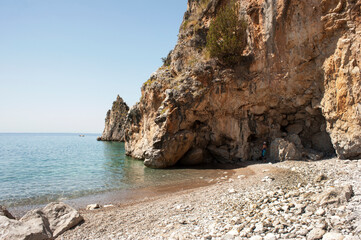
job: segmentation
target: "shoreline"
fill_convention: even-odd
[[[248,163],[231,164],[222,166],[214,164],[213,165],[197,166],[189,169],[204,171],[204,174],[196,179],[186,179],[180,182],[174,182],[156,185],[156,186],[141,187],[118,190],[112,190],[66,199],[60,199],[54,202],[63,202],[73,207],[78,210],[86,210],[87,205],[96,203],[102,206],[105,205],[114,205],[133,204],[139,202],[143,202],[161,196],[194,189],[212,185],[217,183],[217,181],[221,181],[223,176],[232,177],[238,169],[243,169],[245,175],[251,175],[255,173],[248,171],[247,166],[257,163],[258,162],[246,162]],[[28,212],[28,211],[46,206],[49,202],[36,204],[29,204],[7,207],[7,208],[16,218],[20,218]],[[188,169],[187,167],[182,167],[181,169]],[[219,179],[216,181],[213,179]]]
[[[126,204],[117,204],[112,207],[91,210],[79,209],[85,220],[83,224],[61,235],[58,239],[230,239],[248,239],[255,237],[254,239],[309,239],[316,229],[323,234],[340,234],[348,240],[356,240],[361,239],[361,228],[356,227],[361,224],[361,160],[347,161],[334,158],[315,162],[297,161],[290,161],[273,164],[259,164],[249,165],[235,171],[232,177],[226,177],[215,178],[215,184],[173,192]],[[338,205],[318,205],[314,199],[328,189],[340,187],[346,184],[351,184],[355,195],[347,202],[343,202]],[[245,176],[240,172],[245,169],[252,170],[254,174]],[[320,174],[327,176],[325,180],[315,181]]]

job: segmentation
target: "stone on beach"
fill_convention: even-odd
[[[83,221],[83,217],[80,215],[78,211],[71,207],[65,204],[60,202],[61,203],[51,203],[46,206],[42,209],[42,211],[47,219],[48,219],[50,225],[50,229],[52,230],[54,238]]]
[[[360,201],[361,181],[359,172],[361,164],[360,160],[346,164],[336,159],[332,159],[318,162],[288,161],[275,163],[270,170],[274,179],[271,184],[260,182],[264,175],[264,164],[251,165],[250,168],[256,175],[249,175],[244,179],[233,178],[235,182],[229,183],[225,181],[207,187],[169,195],[157,197],[153,200],[110,209],[105,211],[85,211],[87,222],[80,226],[64,233],[61,237],[65,240],[80,239],[224,239],[260,239],[264,240],[283,239],[293,239],[297,240],[312,239],[326,239],[336,236],[327,233],[337,232],[345,236],[344,240],[358,240],[358,229],[360,218]],[[313,200],[331,187],[337,188],[351,184],[356,195],[340,206],[336,206],[332,204],[320,205]],[[328,176],[328,180],[321,182],[313,181],[321,172]],[[242,174],[240,170],[236,170],[235,176]],[[235,189],[235,193],[230,194],[229,189]],[[231,174],[227,173],[227,179],[231,178]]]
[[[10,219],[15,219],[15,217],[13,217],[9,211],[3,206],[0,205],[0,216],[4,216]]]
[[[324,229],[320,228],[315,228],[309,232],[307,236],[307,240],[315,240],[322,239],[323,235],[327,232]]]
[[[316,202],[321,205],[332,204],[336,203],[338,204],[348,202],[353,195],[353,190],[351,185],[346,185],[348,186],[338,187],[334,187],[326,190],[320,194],[315,197]]]
[[[93,210],[101,208],[100,207],[100,205],[98,204],[89,204],[91,205],[87,205],[86,210]]]
[[[0,238],[4,240],[24,239],[25,240],[42,240],[55,238],[69,229],[79,224],[84,218],[74,209],[63,203],[51,203],[41,209],[36,209],[28,212],[19,220],[14,220],[0,215]]]
[[[344,238],[344,236],[340,233],[333,232],[329,232],[325,234],[324,233],[322,240],[343,240]]]
[[[52,234],[49,228],[49,224],[41,213],[33,212],[34,216],[31,218],[18,221],[19,220],[10,219],[4,216],[0,216],[0,239],[5,240],[26,240],[30,239],[35,240],[45,240],[52,239]]]

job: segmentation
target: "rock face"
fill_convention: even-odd
[[[265,140],[269,145],[276,139],[284,139],[290,148],[296,147],[294,155],[298,158],[297,150],[302,152],[302,157],[316,159],[323,155],[331,155],[335,153],[342,158],[361,158],[361,54],[360,50],[361,38],[361,2],[353,0],[321,0],[292,1],[260,0],[237,1],[241,14],[247,21],[248,45],[239,64],[231,68],[223,66],[219,61],[208,57],[206,49],[206,37],[211,21],[216,17],[219,10],[228,1],[222,0],[188,0],[188,6],[180,30],[178,42],[171,54],[171,64],[158,69],[142,87],[142,99],[128,113],[126,125],[126,148],[127,154],[144,160],[146,166],[160,168],[172,166],[184,157],[187,164],[193,164],[191,156],[193,155],[196,163],[212,161],[227,162],[243,161],[260,158],[262,145]],[[292,139],[300,139],[297,144]]]
[[[129,110],[129,108],[122,98],[118,95],[116,101],[113,102],[113,104],[112,109],[108,111],[106,116],[105,123],[105,127],[102,136],[97,140],[108,141],[120,141],[124,142],[124,140],[125,132],[124,127],[126,116]]]
[[[7,214],[0,214],[0,239],[7,240],[21,239],[28,240],[43,240],[54,239],[64,232],[80,223],[84,218],[74,209],[63,203],[51,203],[42,209],[37,209],[30,211],[19,220],[9,218]],[[1,210],[1,212],[8,212],[5,210]]]

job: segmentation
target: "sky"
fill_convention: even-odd
[[[152,73],[162,65],[162,60],[176,44],[178,31],[187,5],[187,0],[160,0],[146,1],[134,0],[130,1],[116,0],[0,0],[0,132],[36,132],[99,133],[103,132],[105,115],[118,93],[130,107],[140,100],[142,83],[146,81]]]

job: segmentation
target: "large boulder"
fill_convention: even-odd
[[[51,230],[53,234],[53,238],[58,236],[69,229],[77,225],[81,222],[83,221],[83,217],[80,215],[78,211],[71,207],[65,204],[60,202],[61,203],[51,203],[42,209],[42,211],[44,215],[47,219],[49,223],[50,230]]]
[[[0,239],[5,240],[44,240],[53,239],[52,233],[49,228],[49,224],[42,214],[39,212],[34,212],[32,218],[26,219],[24,221],[20,221],[8,218],[4,216],[0,216]]]
[[[275,161],[296,160],[300,160],[302,156],[300,152],[297,148],[294,143],[288,141],[281,138],[277,138],[271,143],[270,150],[270,158]]]
[[[12,240],[16,239],[23,240],[46,240],[55,238],[67,230],[79,224],[84,218],[74,209],[63,203],[51,203],[41,209],[36,209],[28,212],[19,220],[11,219],[0,213],[0,239],[5,240]]]

